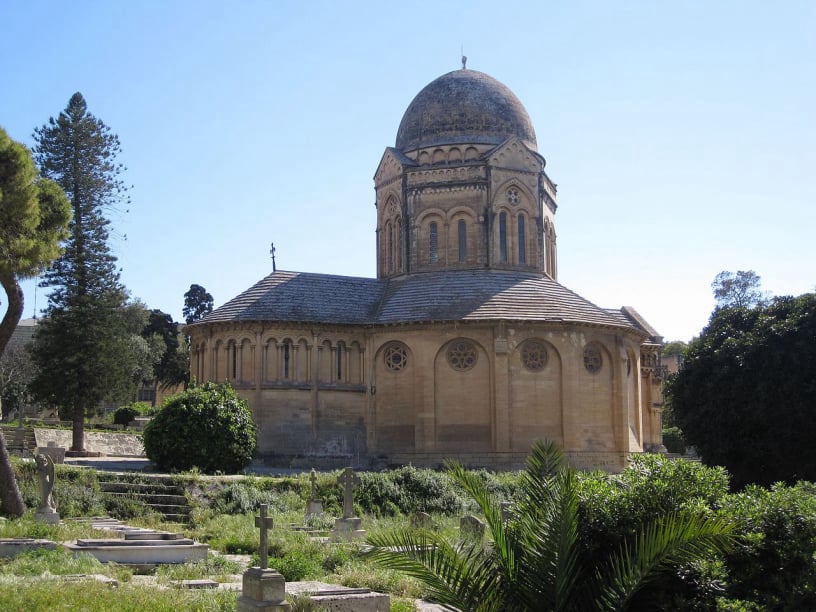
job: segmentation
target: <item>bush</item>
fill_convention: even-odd
[[[454,514],[462,511],[466,503],[461,491],[447,474],[411,466],[405,466],[386,472],[361,474],[361,484],[356,496],[359,505],[363,511],[379,516],[395,516],[401,514],[410,514],[421,511],[432,513]]]
[[[740,524],[744,537],[726,560],[730,578],[728,596],[753,602],[761,609],[776,610],[816,610],[816,484],[801,481],[794,486],[774,485],[770,490],[756,486],[749,486],[741,493],[728,496],[723,500],[722,514]]]
[[[687,446],[682,431],[677,427],[664,428],[662,432],[663,443],[669,453],[680,454],[685,454]]]
[[[122,425],[126,427],[140,414],[132,407],[130,406],[124,406],[117,408],[113,415],[113,423],[117,425]]]
[[[238,397],[228,382],[219,385],[209,382],[202,385],[191,386],[188,390],[169,398],[161,409],[146,427],[143,436],[146,456],[162,470],[189,470],[195,467],[206,473],[224,472],[235,473],[247,466],[253,457],[257,442],[257,429],[246,401]]]

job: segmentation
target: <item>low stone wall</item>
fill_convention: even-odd
[[[97,432],[85,431],[85,446],[87,451],[99,452],[106,456],[131,457],[144,457],[144,450],[142,436],[130,433]],[[72,430],[59,429],[34,428],[37,446],[46,447],[49,441],[54,441],[57,447],[70,448],[72,441]]]

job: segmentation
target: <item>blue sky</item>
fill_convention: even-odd
[[[373,175],[385,147],[393,145],[401,116],[419,89],[443,73],[459,68],[462,47],[470,68],[486,72],[511,87],[530,113],[549,175],[559,186],[557,216],[560,282],[602,307],[634,306],[665,338],[688,340],[703,328],[714,305],[709,283],[720,270],[755,270],[774,296],[815,290],[816,164],[816,5],[813,1],[759,2],[407,2],[141,1],[137,2],[5,0],[0,7],[1,125],[16,139],[32,146],[31,131],[62,111],[73,93],[80,90],[93,113],[120,135],[132,202],[128,211],[112,211],[112,248],[122,267],[122,279],[133,296],[180,319],[184,293],[192,283],[202,284],[221,305],[272,271],[268,244],[275,241],[278,269],[375,276]],[[34,282],[27,282],[25,318],[34,314]],[[46,289],[37,289],[37,311],[46,305]]]

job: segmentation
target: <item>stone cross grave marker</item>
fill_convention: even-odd
[[[260,504],[260,516],[255,517],[255,526],[260,529],[260,569],[268,569],[268,535],[267,530],[273,528],[273,518],[267,516],[268,504]]]
[[[354,517],[353,500],[353,490],[359,486],[361,482],[360,478],[356,475],[351,467],[346,467],[337,482],[344,488],[343,509],[343,518],[345,519]]]

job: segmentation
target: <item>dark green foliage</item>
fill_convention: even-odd
[[[740,531],[746,535],[726,558],[730,577],[728,596],[756,603],[762,610],[816,610],[816,484],[801,482],[792,487],[776,484],[770,490],[751,485],[741,493],[729,496],[723,502],[722,515],[740,524]]]
[[[667,427],[662,430],[663,443],[669,453],[680,454],[684,454],[687,447],[683,433],[678,427]]]
[[[460,488],[456,486],[449,474],[408,466],[381,473],[362,473],[360,486],[355,495],[356,502],[363,511],[379,516],[393,516],[401,514],[410,514],[421,511],[432,513],[454,514],[463,511],[465,504],[465,499]]]
[[[188,470],[195,467],[206,473],[224,472],[233,473],[240,471],[250,463],[256,448],[257,430],[247,403],[238,396],[228,383],[218,385],[209,382],[202,385],[192,386],[187,390],[170,398],[146,427],[143,436],[146,456],[162,470]]]
[[[118,176],[123,167],[115,161],[120,149],[119,140],[104,123],[88,112],[86,101],[76,92],[58,118],[35,130],[35,158],[43,175],[59,184],[69,197],[73,211],[69,237],[62,255],[45,274],[43,284],[52,288],[45,317],[37,328],[33,357],[40,370],[30,386],[39,400],[49,405],[58,406],[63,417],[74,420],[73,450],[83,450],[84,420],[87,412],[93,410],[104,400],[127,398],[133,387],[136,356],[133,351],[132,335],[124,309],[128,295],[120,282],[116,259],[108,248],[109,222],[103,211],[120,203],[126,190]]]
[[[769,485],[777,481],[816,480],[816,453],[811,452],[816,435],[816,421],[813,417],[816,398],[816,294],[805,294],[798,297],[775,298],[769,305],[750,308],[725,307],[717,309],[702,334],[689,345],[681,371],[667,387],[675,419],[689,444],[694,445],[705,462],[712,465],[723,465],[730,472],[737,487],[750,483]]]
[[[141,332],[144,338],[156,337],[161,340],[164,346],[161,359],[155,368],[155,375],[158,382],[164,389],[180,384],[187,384],[189,380],[189,353],[181,343],[178,327],[170,315],[156,309],[150,311],[148,323]]]
[[[183,315],[187,324],[193,323],[201,319],[213,309],[213,297],[204,287],[197,284],[191,284],[190,288],[184,295],[184,300]]]
[[[511,518],[504,519],[499,500],[487,490],[484,480],[454,463],[449,466],[450,475],[464,488],[481,509],[489,536],[483,543],[475,540],[453,541],[431,530],[401,529],[368,537],[373,549],[366,555],[385,567],[400,570],[422,581],[438,602],[464,610],[613,610],[642,609],[663,591],[661,577],[728,548],[733,539],[733,527],[724,520],[715,519],[696,510],[684,511],[672,507],[670,511],[652,514],[633,535],[627,535],[613,551],[587,553],[581,542],[584,538],[575,473],[567,466],[563,453],[551,443],[536,443],[528,460],[528,467],[521,478]]]

